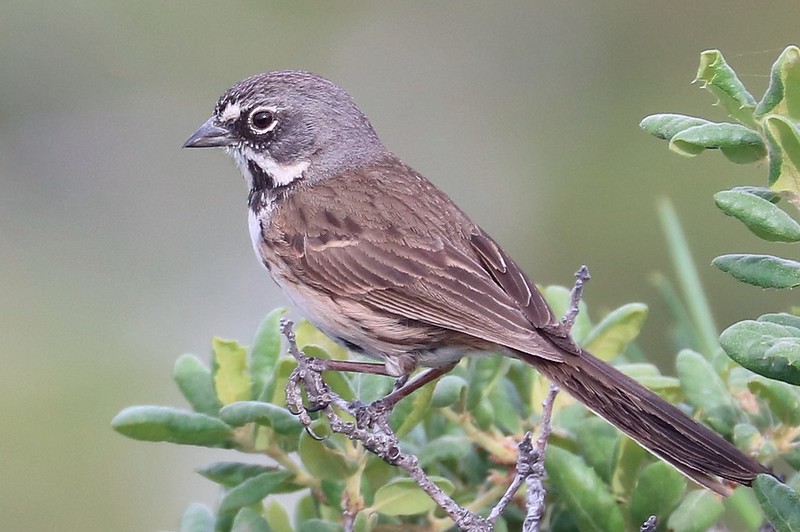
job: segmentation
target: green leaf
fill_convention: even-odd
[[[475,407],[471,409],[475,424],[480,430],[487,431],[492,428],[495,420],[495,412],[492,403],[488,401],[480,401]]]
[[[237,462],[217,462],[197,470],[199,474],[212,481],[228,487],[232,487],[240,484],[244,481],[264,473],[273,472],[277,470],[273,467],[264,466],[253,464],[248,464]]]
[[[671,336],[672,344],[683,347],[691,348],[699,351],[702,350],[702,345],[698,330],[694,323],[687,307],[681,299],[671,281],[666,278],[662,273],[656,272],[650,276],[652,284],[658,291],[661,298],[667,306],[673,329]],[[714,337],[718,336],[715,332]]]
[[[283,471],[275,466],[265,466],[235,462],[217,462],[196,471],[201,475],[210,480],[226,487],[235,487],[247,480],[265,473],[274,473]],[[296,491],[303,488],[289,480],[277,487],[274,493],[286,493]]]
[[[391,425],[394,430],[397,437],[401,437],[407,434],[415,427],[422,422],[429,411],[431,407],[432,398],[435,386],[435,382],[427,384],[399,402],[391,418]]]
[[[638,382],[671,402],[678,402],[683,399],[683,391],[679,379],[672,377],[661,375],[659,369],[654,364],[646,363],[633,363],[616,365],[616,369],[633,378]]]
[[[768,322],[747,320],[732,325],[721,334],[720,341],[728,356],[746,368],[763,376],[800,386],[800,329]]]
[[[343,532],[344,530],[340,524],[325,520],[319,519],[311,519],[309,520],[300,522],[298,528],[298,532]]]
[[[635,486],[641,465],[649,456],[647,452],[638,444],[628,437],[621,437],[616,450],[616,464],[611,481],[613,492],[616,496],[622,499],[629,499],[629,495]]]
[[[233,525],[233,521],[235,517],[235,511],[229,512],[218,512],[216,518],[215,528],[215,532],[229,532]]]
[[[320,488],[324,498],[322,502],[333,507],[337,507],[340,506],[342,500],[342,496],[345,486],[345,482],[342,480],[337,480],[323,479],[320,483]]]
[[[469,440],[463,436],[446,435],[435,439],[423,445],[417,454],[419,460],[420,466],[425,467],[429,465],[449,460],[458,461],[464,458],[471,451],[472,446]]]
[[[287,471],[277,471],[275,472],[266,472],[246,480],[226,493],[220,503],[219,509],[220,513],[232,511],[242,507],[251,505],[259,502],[267,496],[277,491],[275,490],[293,475]]]
[[[740,486],[729,496],[723,500],[725,511],[723,522],[727,524],[729,530],[740,530],[743,532],[759,532],[764,521],[764,518],[758,502],[752,489]]]
[[[173,371],[173,378],[184,396],[192,407],[195,412],[211,415],[216,415],[221,407],[220,403],[216,395],[211,372],[196,356],[189,354],[184,354],[177,359]]]
[[[365,499],[365,505],[373,504],[375,490],[380,486],[385,484],[397,475],[397,468],[389,464],[376,456],[368,456],[366,467],[363,469],[362,480],[362,494]]]
[[[454,375],[446,375],[436,383],[432,399],[431,407],[440,408],[450,406],[454,404],[461,399],[467,387],[467,383],[462,377]]]
[[[603,419],[596,417],[590,417],[576,429],[576,445],[587,462],[600,476],[605,482],[610,482],[616,463],[617,445],[622,436],[620,432]]]
[[[496,381],[507,368],[507,367],[502,357],[492,356],[484,357],[471,357],[468,362],[468,375],[467,379],[471,386],[468,386],[466,408],[471,411],[487,403],[486,399],[490,391],[489,386],[494,385]]]
[[[267,522],[272,530],[283,532],[290,532],[293,530],[289,516],[283,504],[272,498],[266,505],[264,513]]]
[[[758,319],[759,322],[768,322],[800,329],[800,316],[784,313],[770,313],[762,315]]]
[[[212,342],[212,348],[214,355],[214,383],[217,396],[224,406],[233,402],[251,399],[251,383],[247,365],[247,349],[241,346],[235,341],[222,339],[215,337]]]
[[[733,442],[736,447],[750,454],[760,451],[763,442],[763,438],[757,428],[750,423],[745,422],[735,425],[733,433]]]
[[[378,513],[372,514],[362,511],[357,514],[353,526],[353,532],[370,532],[376,527],[378,520]]]
[[[215,519],[212,513],[205,505],[198,503],[192,503],[185,511],[181,518],[179,532],[214,532]]]
[[[725,384],[707,360],[701,355],[690,350],[682,350],[678,355],[676,363],[677,372],[688,402],[694,407],[700,411],[702,416],[716,431],[726,435],[732,434],[733,429],[741,416],[736,402],[727,390]]]
[[[772,189],[778,192],[784,192],[793,196],[793,201],[797,204],[797,197],[800,192],[800,133],[795,125],[786,118],[776,115],[768,115],[763,122],[767,140],[767,147],[769,151],[769,182]]]
[[[642,523],[647,520],[650,515],[655,515],[659,523],[665,522],[667,517],[677,506],[683,495],[686,488],[686,479],[680,472],[664,462],[655,462],[644,468],[632,493],[629,508],[631,519],[633,523]]]
[[[244,507],[239,510],[234,519],[231,532],[271,532],[271,529],[267,522],[261,514],[252,508]]]
[[[718,149],[732,162],[739,164],[747,164],[764,159],[767,155],[767,148],[758,132],[740,124],[724,123],[709,123],[688,128],[673,136],[669,144],[669,148],[678,154],[691,157],[698,155],[705,150]]]
[[[583,346],[598,358],[608,361],[625,351],[628,346],[639,334],[646,318],[648,309],[646,305],[639,303],[630,303],[617,308],[602,319],[600,323],[587,334],[583,341]]]
[[[259,325],[248,351],[248,365],[252,381],[251,397],[261,400],[267,400],[271,397],[274,384],[273,371],[281,353],[283,336],[280,331],[280,320],[288,309],[284,308],[277,308],[269,313]]]
[[[298,524],[298,528],[304,523],[315,519],[319,519],[319,509],[313,495],[309,494],[301,497],[294,509],[294,522]]]
[[[769,85],[762,99],[756,108],[755,114],[758,119],[768,113],[780,114],[795,120],[800,120],[800,49],[796,46],[787,46],[772,66]]]
[[[771,203],[778,203],[781,198],[779,194],[769,188],[752,186],[738,186],[731,189],[732,191],[748,193],[754,195],[770,202]]]
[[[555,430],[550,434],[553,439],[562,438],[569,442],[570,447],[564,447],[573,452],[574,435],[591,415],[582,404],[575,402],[569,402],[565,405],[559,405],[557,401],[554,410],[552,420],[552,425]]]
[[[656,114],[644,118],[639,124],[642,129],[656,137],[665,140],[670,140],[677,134],[687,129],[697,126],[711,124],[710,121],[700,118],[677,114]]]
[[[380,487],[375,494],[374,504],[368,510],[391,516],[420,514],[429,511],[436,507],[436,503],[417,484],[413,479],[401,478],[392,481]],[[430,480],[448,495],[454,491],[454,486],[447,478],[432,476]]]
[[[800,225],[784,211],[769,201],[747,192],[731,190],[719,192],[714,195],[715,203],[725,214],[736,218],[743,222],[749,230],[761,238],[769,241],[782,242],[800,242]]]
[[[800,470],[800,448],[794,447],[789,450],[780,453],[780,457],[787,463],[796,470]]]
[[[795,387],[780,381],[766,378],[757,375],[750,378],[748,385],[748,389],[754,394],[767,402],[771,413],[787,426],[795,426],[800,425],[800,391]]]
[[[708,50],[701,53],[700,63],[695,81],[702,81],[702,87],[710,92],[718,98],[719,102],[732,117],[744,124],[755,127],[755,122],[753,118],[753,113],[757,102],[744,86],[718,50]]]
[[[304,320],[295,325],[296,342],[298,347],[304,351],[307,346],[315,346],[325,351],[329,356],[325,358],[344,359],[348,357],[348,350],[335,342],[314,326],[309,322]]]
[[[613,495],[594,470],[579,457],[559,447],[549,446],[546,453],[545,464],[549,480],[569,509],[578,528],[583,531],[615,531],[624,529],[624,519]]]
[[[742,282],[764,288],[784,289],[800,286],[800,262],[767,255],[743,254],[726,254],[713,259],[712,264]]]
[[[301,435],[298,451],[302,462],[310,474],[320,479],[341,480],[355,472],[357,467],[346,459],[341,448],[335,445],[342,444],[343,437],[339,435],[329,436],[330,430],[327,426],[321,423],[316,423],[312,425],[312,430],[321,437],[326,438],[322,441],[317,441],[304,431]]]
[[[523,407],[521,400],[511,382],[505,378],[500,378],[496,385],[492,387],[487,398],[491,403],[493,408],[495,422],[500,429],[507,433],[518,434],[523,432],[521,414]]]
[[[174,408],[161,406],[134,406],[122,410],[112,421],[112,427],[119,433],[136,440],[145,441],[165,441],[179,444],[215,447],[229,447],[234,433],[232,428],[220,420],[204,414],[194,413]]]
[[[778,532],[795,532],[800,531],[800,498],[790,487],[782,483],[770,475],[760,474],[756,478],[753,484],[755,494],[763,510],[769,521]]]
[[[308,494],[301,497],[294,508],[294,522],[297,523],[299,528],[304,523],[316,520],[320,517],[317,504],[312,494]]]
[[[501,517],[496,520],[494,524],[493,532],[509,532],[509,530],[507,522],[503,517]]]
[[[705,490],[696,490],[689,493],[669,516],[667,523],[667,529],[679,532],[704,532],[710,529],[721,517],[725,509],[723,503],[712,492]]]
[[[379,399],[390,393],[393,387],[394,380],[382,375],[375,375],[364,373],[355,373],[350,376],[349,383],[356,397],[363,403],[369,403]]]
[[[220,410],[220,418],[231,426],[239,427],[249,423],[256,423],[260,425],[272,427],[276,433],[294,437],[298,436],[303,429],[296,416],[292,415],[287,409],[273,404],[254,401],[242,401],[227,405]]]

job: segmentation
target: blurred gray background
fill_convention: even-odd
[[[648,280],[654,270],[672,274],[654,210],[658,197],[671,197],[687,230],[719,326],[792,304],[793,297],[741,286],[708,265],[713,257],[723,252],[766,251],[791,256],[791,248],[764,245],[713,207],[712,193],[738,184],[764,184],[766,168],[733,166],[716,153],[684,160],[637,128],[641,117],[656,112],[680,112],[724,120],[712,97],[691,84],[701,50],[719,47],[758,99],[766,86],[768,69],[784,46],[797,41],[798,2],[685,1],[427,2],[367,3],[60,0],[56,2],[5,0],[0,15],[0,350],[0,513],[3,530],[174,530],[185,505],[195,500],[215,505],[216,487],[192,471],[214,459],[237,459],[230,453],[134,442],[112,432],[108,422],[123,407],[139,403],[184,405],[170,377],[173,361],[185,351],[207,358],[212,334],[248,342],[261,317],[284,301],[253,256],[246,225],[245,186],[233,164],[219,151],[180,151],[181,143],[212,111],[216,98],[238,79],[269,69],[298,68],[320,72],[348,89],[392,150],[451,194],[458,203],[501,242],[538,283],[571,285],[575,268],[586,263],[594,276],[585,295],[595,317],[625,302],[643,301],[652,307],[641,344],[672,372],[668,314]]]

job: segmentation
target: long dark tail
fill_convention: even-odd
[[[517,357],[529,363],[567,392],[636,441],[646,449],[667,462],[698,483],[722,495],[728,495],[732,490],[719,479],[750,486],[758,474],[770,473],[767,468],[743,453],[715,432],[694,420],[631,378],[583,350],[576,353],[564,351],[567,362],[555,362],[517,351]]]

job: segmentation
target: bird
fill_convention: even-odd
[[[757,475],[770,471],[709,428],[576,344],[535,285],[495,240],[467,216],[444,192],[385,147],[367,117],[344,89],[324,77],[300,69],[260,73],[236,83],[219,98],[211,117],[185,141],[183,148],[222,148],[233,158],[248,185],[248,226],[256,255],[291,302],[316,327],[349,350],[380,361],[386,375],[405,378],[420,367],[437,369],[436,377],[449,371],[461,358],[480,353],[499,353],[525,362],[658,457],[704,487],[726,496],[735,484],[751,485]]]

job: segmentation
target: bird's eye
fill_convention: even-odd
[[[277,121],[274,118],[273,114],[270,110],[262,109],[258,109],[250,114],[250,126],[253,131],[258,134],[265,134],[272,130],[277,125]]]

